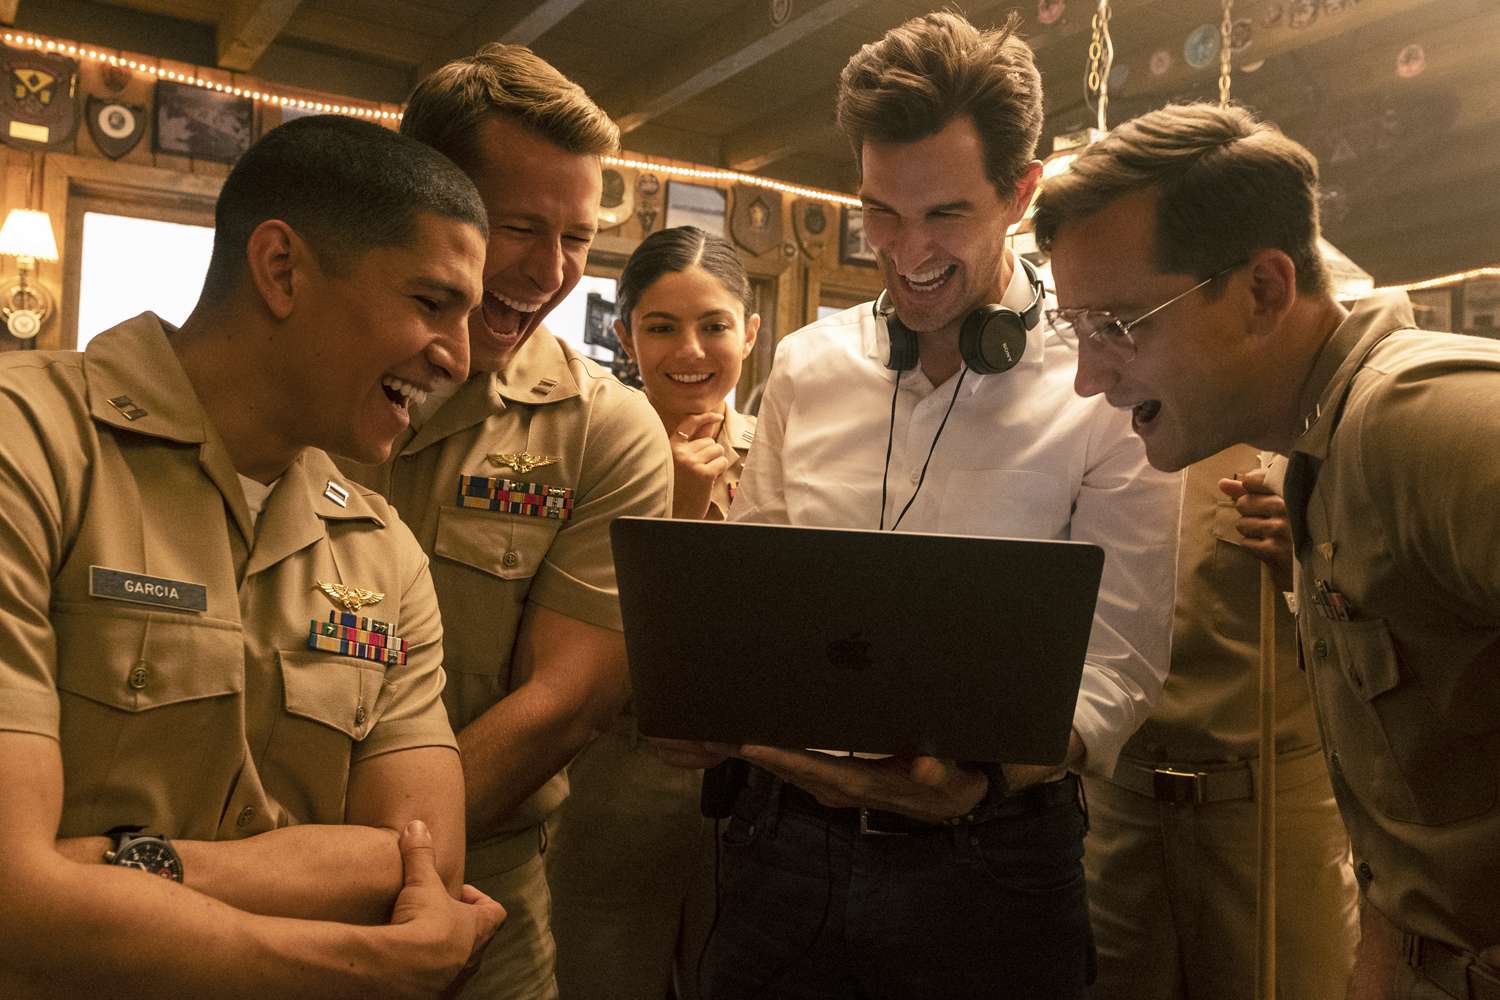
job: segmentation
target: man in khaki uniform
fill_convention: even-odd
[[[1092,995],[1111,1000],[1230,999],[1254,995],[1256,953],[1258,766],[1259,560],[1247,543],[1264,542],[1265,520],[1245,521],[1219,482],[1257,467],[1256,449],[1238,444],[1187,468],[1179,553],[1171,672],[1154,713],[1126,745],[1111,779],[1085,778],[1092,826],[1086,844],[1089,901],[1100,967]],[[1343,996],[1358,937],[1355,885],[1345,832],[1329,783],[1307,686],[1298,667],[1294,618],[1277,602],[1277,753],[1277,996],[1283,1000],[1322,1000]]]
[[[438,870],[457,891],[463,827],[460,765],[442,708],[441,629],[425,557],[385,501],[349,485],[319,446],[378,460],[407,418],[403,396],[465,372],[464,316],[477,300],[485,221],[475,190],[449,162],[372,124],[322,116],[273,130],[238,162],[218,201],[214,252],[202,299],[179,331],[147,313],[96,337],[85,352],[15,352],[0,360],[0,820],[9,842],[0,864],[0,996],[348,996],[433,994],[449,983],[504,913],[470,889],[464,905],[447,897]]]
[[[1177,469],[1239,440],[1289,455],[1286,499],[1298,564],[1299,637],[1337,799],[1349,831],[1362,898],[1360,947],[1351,998],[1500,998],[1500,893],[1495,892],[1494,859],[1500,848],[1500,521],[1491,515],[1500,486],[1494,429],[1500,424],[1500,346],[1491,341],[1414,331],[1404,302],[1376,294],[1347,311],[1332,298],[1318,252],[1316,164],[1309,153],[1241,109],[1191,105],[1166,108],[1127,123],[1083,154],[1042,196],[1037,215],[1039,241],[1052,250],[1063,321],[1081,341],[1078,390],[1130,408],[1154,466]]]
[[[665,997],[677,979],[677,996],[696,997],[696,964],[712,919],[714,838],[700,811],[701,774],[666,764],[639,735],[635,714],[628,710],[572,762],[567,771],[572,793],[554,821],[547,859],[551,892],[560,901],[552,922],[559,952],[558,975],[562,995],[571,999],[620,996]],[[730,464],[711,484],[705,520],[726,520],[754,434],[755,418],[726,405],[714,439]],[[739,624],[733,607],[724,609],[724,642],[735,642]]]
[[[433,560],[433,577],[444,618],[448,684],[443,697],[463,755],[469,842],[465,877],[506,905],[511,917],[486,954],[465,995],[486,998],[556,996],[544,861],[544,822],[568,794],[564,767],[594,735],[608,728],[628,696],[629,687],[608,529],[618,515],[666,515],[670,509],[670,456],[656,416],[646,399],[539,327],[543,319],[579,282],[594,233],[602,182],[599,156],[616,148],[618,130],[581,90],[524,47],[493,45],[438,70],[419,85],[409,103],[401,130],[447,154],[473,178],[484,200],[492,233],[485,262],[483,304],[469,319],[472,376],[449,398],[419,411],[417,425],[399,437],[389,463],[357,474],[395,504]]]

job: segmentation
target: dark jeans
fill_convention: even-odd
[[[859,833],[857,810],[825,809],[788,793],[764,772],[756,772],[740,794],[722,841],[722,888],[718,921],[705,956],[705,1000],[797,999],[802,1000],[943,1000],[947,998],[1015,998],[1019,1000],[1082,1000],[1093,977],[1094,958],[1081,860],[1085,820],[1072,775],[1041,805],[1017,803],[1015,815],[908,835],[886,836]]]

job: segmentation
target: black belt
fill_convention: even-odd
[[[1500,1000],[1500,977],[1477,964],[1473,955],[1432,939],[1409,933],[1402,933],[1403,959],[1412,967],[1456,1000]]]
[[[861,834],[906,836],[948,831],[964,822],[977,823],[1036,814],[1061,804],[1079,801],[1077,778],[1070,774],[1061,779],[1029,787],[985,806],[971,819],[956,818],[937,822],[924,821],[903,814],[875,809],[829,807],[820,803],[808,792],[792,784],[782,784],[781,805],[784,810],[797,812],[852,826]]]

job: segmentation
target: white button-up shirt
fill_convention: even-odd
[[[1007,373],[965,376],[920,491],[899,530],[1088,541],[1104,548],[1106,560],[1073,723],[1086,748],[1085,771],[1107,777],[1113,770],[1121,747],[1147,716],[1168,671],[1182,477],[1150,468],[1127,411],[1110,408],[1102,396],[1082,399],[1072,390],[1077,356],[1041,322],[1029,331],[1021,361]],[[868,302],[803,328],[782,340],[762,402],[757,433],[742,475],[730,520],[848,528],[877,528],[893,385],[885,326]],[[901,374],[887,487],[886,526],[910,499],[959,375],[935,388],[919,368]],[[1001,303],[1020,312],[1030,303],[1032,289],[1018,266]]]

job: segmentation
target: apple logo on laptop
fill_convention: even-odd
[[[833,640],[826,648],[826,654],[829,662],[833,667],[843,670],[862,670],[870,668],[873,664],[871,653],[871,643],[861,637],[862,632],[857,632],[848,638]]]

